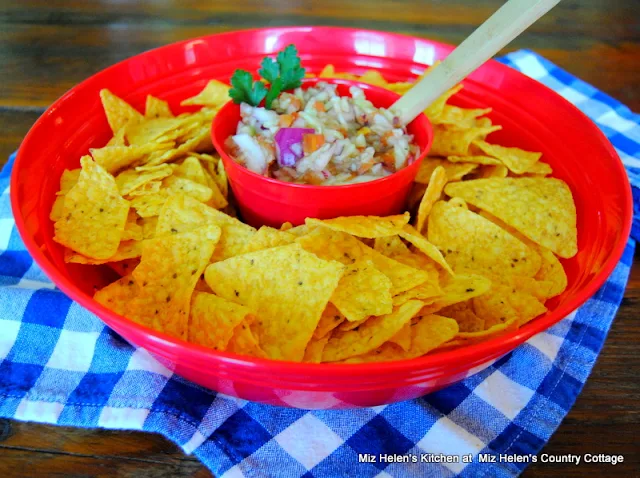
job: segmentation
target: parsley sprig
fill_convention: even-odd
[[[273,101],[282,92],[299,87],[305,74],[305,69],[301,67],[301,63],[296,47],[292,44],[277,54],[276,61],[266,56],[261,64],[262,68],[258,72],[264,81],[259,80],[254,82],[252,74],[244,70],[236,70],[231,79],[231,88],[228,93],[235,103],[239,104],[243,102],[257,107],[264,98],[266,108],[270,109]]]

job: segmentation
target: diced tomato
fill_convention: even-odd
[[[302,179],[305,183],[313,185],[317,185],[321,184],[324,180],[324,176],[320,173],[313,172],[311,171],[307,171],[302,177]]]
[[[388,139],[393,136],[393,132],[392,131],[388,131],[384,133],[381,138],[381,142],[383,145],[387,145],[388,143]]]
[[[310,154],[318,149],[324,144],[325,140],[324,135],[320,134],[305,134],[303,137],[303,150],[305,154]]]
[[[363,174],[371,169],[376,163],[377,162],[373,159],[370,160],[361,164],[358,170],[358,174]]]
[[[395,158],[393,153],[391,152],[387,152],[380,156],[380,158],[384,164],[386,168],[392,171],[395,171]]]
[[[317,111],[321,112],[325,112],[326,110],[324,104],[320,101],[316,101],[314,105],[314,107]]]

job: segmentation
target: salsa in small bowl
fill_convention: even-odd
[[[315,78],[303,80],[301,87],[282,93],[272,101],[270,109],[229,102],[217,113],[212,126],[212,140],[224,163],[232,190],[245,221],[254,226],[266,225],[278,227],[283,223],[302,224],[308,216],[323,219],[342,216],[361,215],[385,216],[404,212],[408,194],[421,162],[430,148],[433,138],[432,126],[423,114],[404,128],[387,109],[400,97],[396,93],[367,84],[348,80]]]

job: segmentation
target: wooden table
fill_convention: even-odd
[[[138,53],[171,42],[217,32],[261,26],[315,24],[358,27],[406,33],[457,44],[500,5],[502,0],[380,0],[376,2],[361,0],[236,0],[229,2],[198,0],[131,1],[105,0],[1,0],[0,5],[0,63],[3,75],[0,85],[0,162],[16,149],[25,133],[48,105],[75,84],[107,66]],[[636,256],[626,296],[594,371],[575,405],[543,451],[548,454],[623,453],[626,462],[616,467],[533,464],[525,472],[524,477],[563,476],[637,476],[639,459],[637,435],[640,423],[640,325],[640,254]],[[160,436],[138,433],[75,429],[0,420],[0,477],[51,476],[212,476],[195,458],[182,455],[180,450]],[[565,0],[507,49],[530,48],[628,105],[633,111],[640,111],[640,91],[637,87],[640,70],[640,17],[636,0]]]

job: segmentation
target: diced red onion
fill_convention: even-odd
[[[279,166],[294,166],[297,161],[303,157],[302,143],[304,134],[311,134],[315,133],[315,129],[305,128],[280,128],[275,135],[276,155]]]

